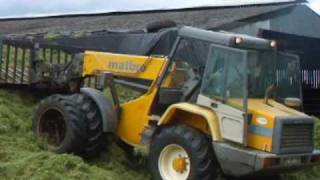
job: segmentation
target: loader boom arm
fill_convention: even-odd
[[[84,55],[83,66],[83,70],[82,77],[98,75],[102,73],[112,73],[115,77],[120,77],[139,79],[148,80],[154,81],[153,80],[157,79],[162,72],[165,62],[166,64],[166,59],[163,57],[153,57],[130,55],[117,54],[91,51],[86,51]]]

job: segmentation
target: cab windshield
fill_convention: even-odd
[[[300,98],[301,94],[299,74],[299,59],[294,56],[282,53],[278,53],[274,51],[263,51],[247,50],[216,46],[211,46],[211,52],[208,59],[204,75],[201,89],[201,93],[213,99],[215,99],[231,105],[239,109],[246,110],[245,104],[248,98],[253,99],[263,99],[266,94],[266,90],[273,85],[277,85],[271,97],[282,103],[286,97],[293,97]]]
[[[292,97],[301,99],[301,97],[300,70],[299,58],[293,55],[288,54],[280,52],[276,53],[272,51],[249,51],[248,62],[248,98],[264,98],[266,94],[266,91],[270,86],[275,85],[275,90],[269,98],[272,98],[278,102],[283,103],[285,98]]]
[[[251,98],[264,98],[265,96],[266,89],[271,86],[276,82],[275,79],[276,79],[275,74],[275,66],[276,68],[275,62],[276,54],[272,51],[248,51],[248,61],[247,65],[248,69],[247,71],[248,77],[248,97]]]

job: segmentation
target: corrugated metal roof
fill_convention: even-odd
[[[117,3],[113,2],[116,0],[110,0],[110,1],[96,6],[100,7],[95,7],[95,5],[84,7],[77,7],[78,3],[74,4],[75,8],[59,7],[59,0],[55,3],[50,5],[50,9],[44,12],[37,10],[37,5],[45,4],[45,2],[32,3],[28,5],[30,12],[20,15],[8,15],[0,17],[0,19],[8,19],[31,18],[36,18],[57,16],[84,15],[98,14],[111,13],[125,13],[147,11],[172,10],[176,10],[190,8],[211,8],[232,7],[247,6],[258,5],[277,4],[286,3],[303,2],[306,0],[195,0],[159,0],[155,1],[141,0],[135,0],[134,3],[132,2],[126,4],[125,2],[130,0],[121,0]],[[21,6],[23,6],[25,2],[21,2]],[[65,9],[71,9],[66,11]]]
[[[295,2],[300,0],[213,0],[209,1],[207,0],[187,1],[185,0],[180,3],[180,5],[175,5],[174,9],[182,8],[207,7],[221,7],[240,6],[248,5],[267,4],[278,3]],[[152,8],[153,10],[156,9],[165,9],[165,10],[169,9],[173,9],[173,7],[170,2],[169,0],[168,3],[164,4],[161,4],[156,7]],[[138,10],[143,10],[141,9],[140,9]]]
[[[109,30],[114,31],[130,29],[143,29],[148,23],[156,21],[170,19],[181,25],[186,25],[204,28],[214,28],[222,25],[265,14],[296,6],[295,3],[278,3],[274,4],[245,6],[227,7],[214,8],[212,7],[202,8],[197,8],[169,11],[144,11],[128,13],[110,13],[90,15],[62,16],[26,19],[25,18],[19,19],[9,19],[0,21],[0,34],[23,34],[36,33],[74,31],[92,31]]]

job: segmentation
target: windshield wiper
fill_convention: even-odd
[[[268,87],[265,92],[265,95],[264,102],[269,105],[268,102],[269,99],[272,94],[277,87],[277,85],[278,84],[274,83]]]

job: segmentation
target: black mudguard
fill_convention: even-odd
[[[92,88],[81,88],[80,92],[85,95],[86,95],[92,99],[95,102],[98,107],[101,114],[103,126],[103,131],[107,133],[115,133],[117,129],[118,125],[118,119],[117,114],[115,110],[114,106],[112,103],[102,92]]]

